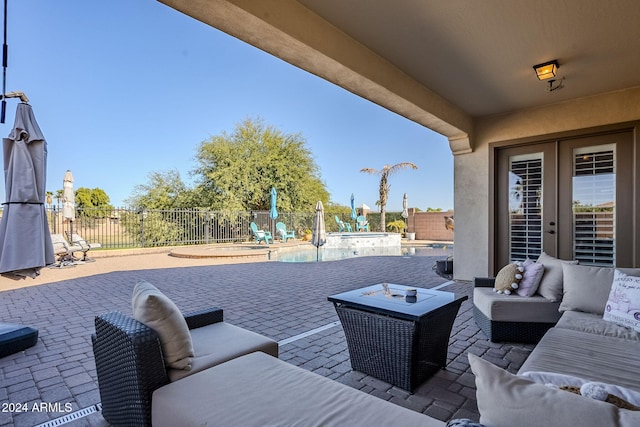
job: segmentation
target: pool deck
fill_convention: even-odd
[[[22,323],[39,329],[40,335],[35,347],[0,359],[0,401],[8,403],[28,403],[70,404],[73,411],[83,410],[91,412],[100,401],[90,337],[95,315],[115,310],[130,314],[131,294],[134,284],[143,279],[155,284],[185,312],[214,305],[224,308],[226,321],[268,336],[280,342],[280,358],[286,361],[383,399],[442,420],[464,417],[478,420],[474,380],[467,361],[467,353],[471,352],[513,372],[519,368],[534,346],[528,345],[490,343],[475,324],[471,312],[471,284],[449,281],[435,274],[431,267],[439,257],[364,257],[316,263],[247,262],[221,263],[219,259],[170,257],[165,253],[98,258],[96,262],[66,269],[43,272],[50,282],[18,287],[0,292],[0,308],[4,322]],[[332,304],[326,300],[329,295],[380,282],[388,282],[455,292],[469,296],[462,306],[451,333],[447,368],[440,371],[411,394],[377,379],[351,370],[345,338]],[[59,419],[68,413],[30,410],[26,412],[0,412],[0,426],[32,426]],[[64,425],[83,426],[108,426],[98,411]],[[57,273],[78,275],[58,281]],[[92,269],[96,272],[80,277],[81,270]],[[119,267],[109,271],[97,272],[111,265]]]

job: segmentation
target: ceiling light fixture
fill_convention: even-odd
[[[553,60],[544,63],[532,66],[539,80],[548,82],[548,86],[547,91],[550,92],[554,91],[563,87],[563,83],[564,77],[559,79],[555,79],[557,72],[559,68],[558,60]]]
[[[547,62],[541,64],[535,65],[533,67],[539,80],[546,80],[552,78],[556,76],[559,65],[556,59],[551,61]]]

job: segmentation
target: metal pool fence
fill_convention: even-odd
[[[55,234],[77,233],[89,242],[100,242],[103,249],[170,246],[232,242],[247,242],[253,240],[249,224],[254,221],[260,229],[270,230],[273,236],[277,238],[275,227],[276,222],[283,222],[289,230],[294,230],[298,239],[305,235],[305,231],[313,227],[314,212],[292,213],[280,213],[276,220],[271,219],[268,211],[238,212],[197,209],[153,210],[138,210],[127,208],[118,208],[107,212],[103,209],[76,209],[76,219],[72,223],[63,218],[61,210],[53,206],[46,208],[50,231]],[[338,231],[337,224],[333,218],[336,213],[326,213],[326,221],[327,231]],[[340,215],[346,222],[350,219],[348,214]]]

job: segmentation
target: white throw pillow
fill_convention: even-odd
[[[613,283],[611,289],[609,297],[606,304],[603,319],[624,326],[632,328],[640,333],[640,277],[630,276],[617,269],[614,273]]]
[[[155,331],[159,337],[166,366],[177,369],[190,370],[194,351],[188,326],[182,314],[176,305],[165,295],[154,286],[146,281],[141,281],[136,284],[133,291],[132,304],[133,317]]]
[[[528,258],[522,263],[523,269],[524,267],[523,277],[516,292],[519,295],[525,297],[530,297],[534,295],[538,289],[544,273],[544,265],[539,263],[534,262]]]

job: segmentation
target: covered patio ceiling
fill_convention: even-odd
[[[482,118],[525,110],[640,86],[640,2],[633,0],[539,0],[534,2],[522,0],[259,0],[158,0],[174,8],[427,127],[448,137],[454,153],[471,152],[474,126]],[[560,65],[558,76],[564,78],[562,89],[547,91],[548,83],[537,80],[532,65],[556,59]]]

